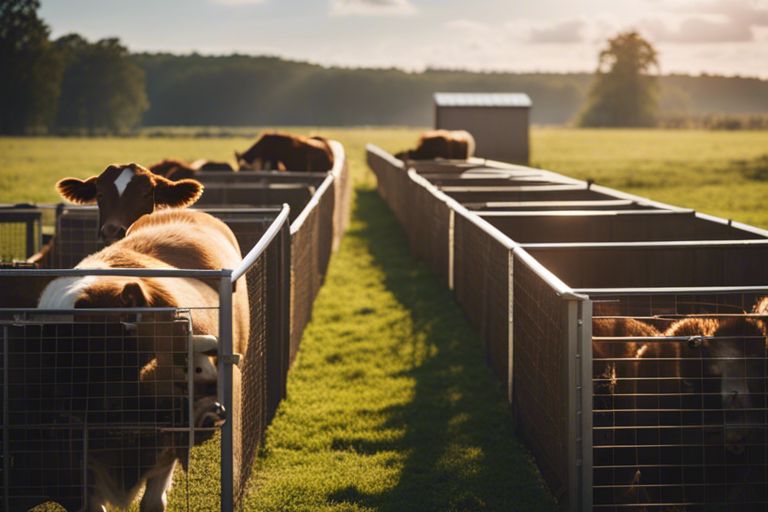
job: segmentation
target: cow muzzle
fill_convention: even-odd
[[[101,240],[108,244],[111,244],[125,237],[126,233],[126,229],[122,226],[116,224],[108,223],[102,226],[100,232],[100,236]]]

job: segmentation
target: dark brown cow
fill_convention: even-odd
[[[320,137],[307,137],[284,133],[270,133],[262,135],[245,153],[235,152],[236,159],[241,170],[279,170],[281,167],[288,171],[326,172],[332,169],[334,161],[333,154],[327,141]]]
[[[38,306],[47,310],[67,310],[83,308],[182,307],[196,308],[191,316],[195,357],[194,386],[199,392],[194,408],[196,424],[209,425],[216,420],[218,414],[215,399],[216,367],[209,354],[217,351],[218,311],[209,307],[218,303],[218,294],[200,280],[189,278],[147,278],[86,276],[59,278],[51,282],[42,293]],[[177,268],[216,269],[237,267],[241,263],[240,250],[234,235],[224,223],[205,213],[191,210],[167,210],[143,217],[132,226],[125,238],[81,261],[76,268],[146,268],[150,269]],[[126,509],[146,482],[146,487],[141,503],[141,510],[165,511],[167,493],[179,454],[167,432],[142,434],[141,442],[91,451],[87,459],[88,487],[86,510],[100,510],[109,504]],[[166,346],[169,338],[163,323],[152,321],[164,319],[163,313],[145,313],[137,326],[141,353],[150,353],[151,359],[141,371],[140,378],[143,394],[160,397],[187,391],[186,374],[175,360],[172,347]],[[249,332],[249,314],[247,286],[242,282],[233,296],[233,351],[242,354],[246,351]]]
[[[616,362],[609,362],[605,364],[603,372],[595,376],[602,377],[611,394],[615,391],[619,379],[626,379],[629,383],[625,387],[627,392],[634,392],[636,388],[636,378],[642,374],[642,358],[648,358],[657,357],[664,348],[659,342],[651,341],[636,340],[632,338],[661,337],[662,333],[652,326],[644,322],[631,318],[594,318],[592,325],[592,337],[627,338],[626,341],[615,340],[593,341],[593,357],[597,359],[622,359],[636,362],[627,362],[627,367],[623,369],[617,369]]]
[[[178,159],[165,159],[148,167],[150,171],[174,181],[179,181],[183,179],[190,179],[195,177],[197,173],[202,171],[209,172],[234,172],[237,170],[230,162],[222,161],[215,161],[204,159],[198,159],[191,163]]]
[[[473,137],[469,132],[462,130],[435,130],[426,132],[420,136],[416,149],[407,150],[394,155],[401,160],[431,160],[439,158],[465,160],[474,156],[475,146],[475,142]]]
[[[190,165],[191,168],[199,171],[216,172],[236,172],[237,169],[229,162],[225,161],[218,161],[202,159],[194,161]]]
[[[765,399],[761,390],[765,383],[765,374],[759,370],[759,365],[750,364],[749,360],[765,359],[768,348],[768,341],[759,321],[746,317],[711,318],[700,317],[683,319],[675,323],[665,332],[665,336],[683,336],[691,338],[687,343],[680,343],[680,376],[693,393],[702,393],[704,398],[708,396],[719,396],[718,402],[724,413],[724,442],[727,449],[735,455],[743,454],[753,433],[749,425],[760,421],[759,412],[756,416],[752,409],[766,407],[756,405]],[[710,408],[715,409],[718,405],[713,403]]]
[[[194,203],[202,194],[204,186],[195,180],[183,179],[176,181],[155,174],[137,163],[109,165],[100,175],[83,180],[75,178],[64,178],[56,184],[57,191],[66,199],[76,204],[98,204],[100,217],[99,226],[99,236],[107,243],[112,243],[124,237],[127,230],[134,222],[144,215],[152,213],[156,209],[185,207]]]
[[[172,159],[165,159],[150,166],[147,168],[153,173],[168,178],[179,171],[182,175],[186,172],[194,173],[195,169],[192,165],[185,161],[171,158]]]

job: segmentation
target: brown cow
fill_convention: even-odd
[[[475,142],[473,137],[469,132],[462,130],[434,130],[425,132],[420,137],[416,149],[408,150],[398,153],[394,156],[401,160],[431,160],[439,158],[465,160],[474,156],[475,146]]]
[[[334,161],[333,154],[326,140],[320,137],[307,137],[284,133],[268,133],[263,135],[244,153],[235,152],[236,159],[241,170],[278,170],[281,166],[288,171],[326,172],[332,169]]]
[[[688,343],[680,343],[680,375],[694,393],[702,393],[705,397],[711,395],[719,396],[718,402],[724,413],[724,444],[732,454],[738,455],[744,452],[753,433],[748,425],[760,421],[752,411],[762,399],[760,387],[764,385],[765,374],[759,371],[758,366],[749,364],[749,360],[765,359],[768,352],[768,341],[759,321],[746,317],[714,318],[699,317],[683,319],[675,323],[665,332],[665,336],[689,336]],[[716,408],[718,404],[713,404],[711,408]]]
[[[99,236],[107,243],[112,243],[124,237],[129,227],[142,216],[163,208],[182,208],[192,204],[202,195],[203,187],[199,182],[189,179],[174,181],[158,175],[135,163],[110,165],[98,176],[93,176],[85,180],[74,178],[64,178],[56,184],[57,191],[66,199],[76,204],[98,204],[100,217],[99,226]]]
[[[198,171],[215,172],[236,172],[237,169],[229,162],[225,161],[216,161],[203,159],[199,159],[190,164],[191,168]]]
[[[195,401],[195,424],[210,425],[217,415],[215,399],[216,367],[208,354],[217,351],[218,312],[210,307],[218,303],[218,294],[201,281],[191,278],[151,278],[86,276],[57,278],[45,288],[38,304],[39,308],[49,310],[67,310],[85,308],[182,307],[195,309],[191,316],[195,357],[194,387],[204,396]],[[241,263],[240,250],[234,235],[224,223],[205,213],[191,210],[167,210],[145,216],[131,226],[126,237],[81,261],[76,268],[146,268],[150,269],[177,268],[210,269],[235,268]],[[108,503],[126,509],[146,482],[140,510],[165,510],[167,492],[179,454],[166,433],[142,434],[141,443],[91,451],[87,459],[88,479],[87,510],[99,510]],[[164,396],[185,391],[187,386],[185,373],[175,359],[171,347],[166,346],[168,335],[162,324],[163,313],[144,313],[137,327],[142,352],[153,355],[139,375],[143,394]],[[249,333],[249,309],[246,283],[240,283],[233,298],[233,351],[244,354]]]
[[[662,333],[652,326],[644,322],[631,318],[594,318],[592,324],[592,337],[621,338],[626,338],[626,341],[614,340],[597,341],[593,340],[593,357],[599,359],[620,359],[629,360],[624,368],[618,368],[615,361],[607,362],[604,371],[598,376],[603,378],[611,393],[615,392],[619,379],[625,379],[628,383],[626,392],[633,393],[636,389],[636,378],[642,374],[642,359],[656,357],[663,348],[659,342],[638,340],[632,338],[661,337]],[[637,362],[630,362],[633,358]]]
[[[165,177],[173,181],[178,181],[193,178],[201,171],[210,172],[235,172],[236,168],[231,163],[224,161],[215,161],[204,159],[198,159],[191,163],[186,162],[178,159],[165,159],[148,167],[151,172]]]
[[[164,159],[161,161],[149,166],[148,169],[153,173],[168,178],[172,175],[178,172],[183,174],[187,172],[194,173],[195,169],[192,165],[185,161],[171,158],[172,159]]]

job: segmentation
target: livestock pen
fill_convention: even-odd
[[[683,209],[537,169],[475,159],[466,162],[434,161],[407,165],[374,146],[368,146],[368,162],[377,177],[379,191],[403,225],[415,255],[422,258],[448,288],[485,341],[486,359],[506,390],[519,431],[528,444],[544,476],[565,510],[577,510],[764,509],[768,501],[768,418],[766,414],[767,353],[764,331],[751,329],[763,319],[751,311],[758,298],[768,294],[768,277],[765,270],[768,231]],[[740,332],[717,330],[707,335],[662,335],[682,319],[705,317],[740,323]],[[627,334],[592,336],[593,321],[639,320],[659,330],[653,337]],[[739,400],[726,400],[717,384],[731,380],[741,392]],[[634,347],[632,356],[619,348]]]
[[[223,221],[234,232],[244,255],[240,268],[215,270],[125,269],[101,270],[71,269],[84,257],[104,247],[98,239],[98,209],[59,205],[10,206],[0,210],[0,237],[12,260],[24,260],[45,245],[45,250],[31,258],[34,263],[6,263],[0,273],[0,323],[3,329],[2,360],[2,473],[4,510],[15,510],[51,499],[75,510],[85,505],[96,465],[130,480],[160,459],[179,458],[189,474],[194,472],[190,448],[212,437],[219,427],[200,420],[219,413],[192,377],[201,370],[195,358],[202,341],[192,334],[192,321],[203,316],[217,319],[218,401],[225,408],[220,440],[220,497],[200,488],[206,508],[239,508],[257,451],[267,426],[285,393],[286,378],[332,253],[346,226],[350,197],[348,170],[343,146],[331,140],[336,165],[326,173],[242,172],[220,178],[199,174],[207,189],[198,207]],[[54,277],[147,277],[170,280],[196,278],[211,286],[218,300],[205,306],[181,304],[178,308],[133,308],[106,310],[43,311],[35,307],[41,291]],[[247,285],[250,324],[246,351],[233,355],[233,290]],[[174,363],[169,375],[157,370],[150,386],[145,382],[149,356]],[[48,222],[54,229],[53,244],[43,244],[42,226]],[[176,507],[185,495],[176,493]],[[185,506],[191,506],[188,486]]]

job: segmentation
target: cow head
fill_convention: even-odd
[[[99,236],[108,244],[124,237],[128,228],[143,215],[151,213],[157,208],[172,207],[185,207],[194,203],[202,195],[203,185],[194,180],[188,179],[172,181],[162,176],[156,175],[138,164],[132,163],[121,165],[111,164],[99,175],[83,180],[75,178],[64,178],[56,184],[57,191],[66,199],[76,204],[98,204],[100,220],[99,227]]]
[[[759,391],[766,377],[760,367],[768,349],[764,332],[759,323],[749,318],[736,317],[719,320],[698,320],[701,325],[709,323],[711,327],[702,329],[700,335],[692,336],[683,347],[681,356],[684,364],[686,359],[700,359],[700,364],[691,366],[700,368],[700,374],[694,369],[694,391],[702,393],[703,407],[707,409],[721,409],[723,416],[723,437],[726,447],[732,454],[739,455],[744,453],[754,431],[754,425],[760,422],[760,413],[753,412],[765,407],[758,402],[765,399]]]
[[[84,276],[57,278],[49,283],[44,290],[38,304],[41,309],[118,309],[178,307],[178,303],[166,287],[158,280],[147,278],[136,278]],[[188,359],[189,349],[179,335],[171,316],[164,312],[144,312],[141,322],[129,325],[139,340],[140,353],[149,355],[141,374],[142,382],[154,384],[156,390],[164,390],[163,395],[170,395],[175,387],[184,394],[190,365]],[[218,342],[215,336],[204,334],[191,335],[193,379],[196,395],[216,395]],[[91,318],[88,313],[77,317],[86,320]],[[100,320],[104,315],[96,315]]]

